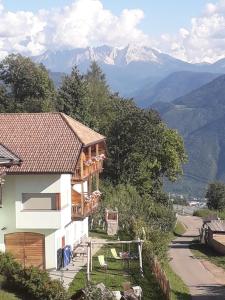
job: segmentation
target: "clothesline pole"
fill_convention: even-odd
[[[91,243],[89,241],[87,244],[87,281],[90,282],[90,256],[91,252],[90,254],[91,250],[90,252]]]

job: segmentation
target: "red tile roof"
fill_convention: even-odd
[[[82,147],[87,145],[86,142],[93,143],[92,144],[104,139],[104,137],[76,121],[61,113],[20,113],[4,114],[0,114],[0,142],[8,148],[23,161],[21,166],[12,166],[9,171],[9,173],[73,173],[75,169],[80,153]],[[82,128],[85,139],[82,138]]]

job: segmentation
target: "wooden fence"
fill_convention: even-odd
[[[167,277],[159,262],[158,262],[156,258],[154,258],[152,265],[152,271],[156,279],[159,284],[164,295],[166,300],[171,300],[171,289],[169,281],[167,278]]]

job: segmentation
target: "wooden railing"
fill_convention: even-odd
[[[88,176],[93,174],[97,172],[102,172],[103,170],[103,161],[95,161],[97,162],[93,162],[93,164],[89,166],[85,166],[87,165],[83,164],[83,169],[81,172],[81,168],[80,166],[76,168],[74,176],[72,178],[72,183],[74,183],[82,179],[84,179],[88,177]]]
[[[156,279],[159,284],[162,291],[165,296],[165,299],[167,300],[171,300],[171,289],[170,285],[169,280],[168,280],[166,275],[160,264],[156,258],[154,258],[152,265],[152,271]]]
[[[71,216],[72,214],[72,219],[83,219],[88,216],[94,213],[98,207],[100,200],[100,195],[98,196],[94,196],[92,195],[91,199],[90,197],[87,193],[83,193],[83,199],[81,199],[81,201],[77,203],[73,203],[72,205],[72,209]]]

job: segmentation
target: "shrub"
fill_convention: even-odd
[[[113,300],[114,298],[112,292],[107,289],[103,284],[93,285],[95,284],[90,284],[83,290],[84,294],[84,297],[81,299],[88,300]]]
[[[4,276],[7,280],[7,285],[15,290],[22,291],[28,296],[32,299],[45,300],[67,300],[67,294],[61,282],[57,280],[52,280],[47,272],[34,267],[30,267],[23,269],[21,265],[15,261],[15,260],[10,254],[6,253],[0,253],[0,274]]]
[[[200,209],[198,210],[197,210],[193,212],[193,216],[196,216],[204,218],[213,216],[217,216],[217,211],[212,210],[208,209]]]

